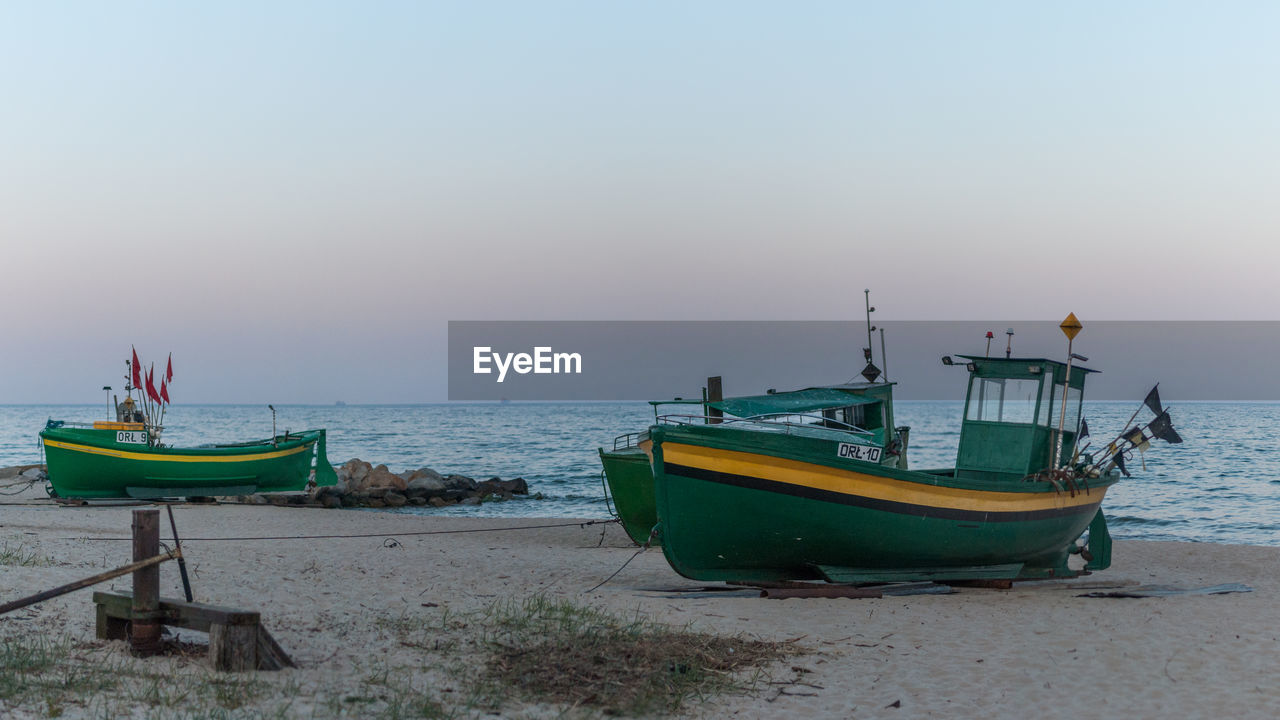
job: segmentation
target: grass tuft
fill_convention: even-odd
[[[6,540],[0,547],[0,565],[7,566],[19,566],[24,567],[47,566],[52,564],[49,558],[40,554],[34,550],[30,550],[24,545],[20,543],[12,545]]]
[[[500,602],[491,607],[484,621],[486,642],[491,654],[484,671],[493,699],[500,701],[503,689],[513,690],[521,699],[595,709],[606,714],[633,715],[676,712],[686,700],[745,689],[760,676],[743,681],[740,674],[801,651],[790,644],[708,634],[658,624],[638,614],[630,619],[569,602],[536,596],[525,600]]]

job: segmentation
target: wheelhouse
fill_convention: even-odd
[[[969,381],[955,473],[960,478],[1001,481],[1020,480],[1039,471],[1069,462],[1075,453],[1080,421],[1085,379],[1093,370],[1043,358],[992,358],[962,356],[967,362]],[[1052,462],[1060,419],[1062,423],[1061,451],[1057,462]]]

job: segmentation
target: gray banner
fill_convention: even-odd
[[[708,376],[722,375],[726,397],[860,380],[867,335],[865,323],[840,321],[450,321],[448,331],[448,391],[450,400],[562,400],[595,401],[698,397]],[[1280,400],[1280,375],[1269,361],[1280,356],[1280,322],[1208,322],[1086,321],[1072,348],[1089,359],[1084,365],[1104,372],[1089,379],[1088,398],[1140,400],[1155,382],[1160,381],[1162,395],[1171,400]],[[1013,328],[1013,357],[1067,358],[1067,341],[1054,321],[888,321],[884,322],[886,353],[881,352],[880,332],[873,333],[874,362],[896,383],[898,399],[943,400],[964,398],[964,370],[941,365],[944,354],[986,354],[985,332],[993,331],[990,354],[1004,356],[1009,328]]]

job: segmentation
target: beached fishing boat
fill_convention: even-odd
[[[812,421],[838,426],[855,422],[869,423],[861,406],[880,400],[888,403],[887,421],[892,428],[891,385],[867,383],[836,388],[815,388],[724,399],[650,401],[656,422],[661,418],[666,422],[678,417],[683,424],[711,424],[748,419],[784,420],[805,413],[813,413]],[[603,469],[602,478],[606,500],[629,536],[638,544],[661,545],[661,537],[653,532],[658,521],[653,476],[649,456],[641,446],[650,438],[647,431],[619,435],[614,441],[612,450],[598,449]],[[909,428],[894,428],[888,443],[887,461],[894,466],[907,469],[906,446]],[[701,413],[662,414],[662,409],[674,405],[695,405],[702,409]],[[874,432],[884,435],[884,430],[878,427]],[[720,378],[708,378],[710,383]]]
[[[675,416],[660,417],[640,446],[650,456],[661,545],[670,564],[679,573],[692,579],[751,582],[818,579],[839,582],[1067,577],[1110,565],[1110,540],[1100,507],[1107,490],[1120,479],[1126,452],[1144,448],[1151,436],[1179,442],[1162,408],[1147,428],[1133,428],[1104,448],[1098,461],[1078,442],[1086,368],[1045,358],[998,358],[963,356],[943,361],[968,369],[969,381],[956,465],[942,470],[910,470],[893,455],[892,382],[869,382],[735,400],[743,412],[738,419],[709,424]],[[811,394],[818,398],[835,392],[859,396],[858,414],[837,418],[792,399]],[[1072,554],[1081,554],[1088,563],[1074,570],[1068,563]],[[1076,543],[1089,530],[1087,546]],[[803,415],[782,415],[788,408]]]
[[[304,489],[313,477],[318,486],[337,483],[336,473],[327,460],[325,429],[291,432],[258,441],[173,448],[160,442],[163,425],[151,418],[161,418],[168,403],[167,382],[172,379],[172,361],[164,373],[160,390],[154,389],[153,370],[147,372],[141,405],[134,402],[131,391],[144,388],[140,366],[134,351],[130,375],[126,375],[127,399],[114,404],[116,420],[85,423],[49,420],[39,435],[44,451],[52,494],[66,498],[150,498],[239,495],[260,492],[296,491]]]
[[[336,475],[325,454],[325,430],[309,430],[250,442],[183,448],[150,445],[145,423],[103,422],[79,425],[52,420],[40,434],[44,449],[50,483],[58,498],[148,498],[239,495],[260,492],[295,491],[305,489],[314,467],[317,485],[335,484]]]

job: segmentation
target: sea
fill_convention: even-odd
[[[479,505],[366,511],[467,516],[609,518],[597,448],[612,448],[615,436],[645,429],[655,420],[648,403],[449,403],[397,406],[379,405],[277,406],[276,426],[280,431],[327,428],[329,461],[337,465],[352,457],[387,466],[394,472],[425,467],[480,479],[522,477],[529,483],[530,497]],[[1110,490],[1103,505],[1112,535],[1123,539],[1166,540],[1280,546],[1280,403],[1189,402],[1170,404],[1173,423],[1185,442],[1172,446],[1156,439],[1147,452],[1128,463],[1132,475]],[[182,446],[270,437],[273,414],[265,405],[179,405],[170,407],[164,421],[166,443]],[[912,426],[908,459],[914,469],[954,466],[963,403],[943,401],[899,401],[895,403],[896,424]],[[0,467],[43,462],[37,434],[49,418],[85,422],[109,417],[104,405],[0,405]],[[1135,402],[1086,402],[1085,415],[1096,446],[1101,446],[1124,429],[1135,411],[1140,424],[1152,418],[1148,409]]]

